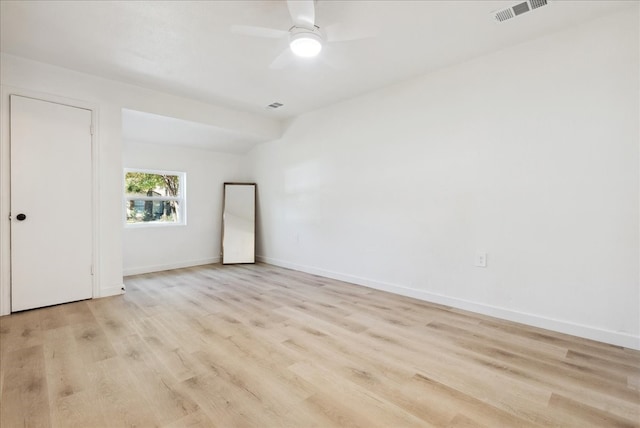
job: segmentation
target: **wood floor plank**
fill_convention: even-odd
[[[627,428],[636,427],[640,421],[637,417],[632,420],[623,418],[606,411],[600,410],[555,393],[553,393],[549,403],[549,408],[553,410],[560,410],[563,415],[568,415],[575,426],[583,426],[587,425],[607,427]]]
[[[45,331],[45,341],[43,349],[46,363],[46,373],[48,382],[49,398],[51,402],[71,395],[87,389],[89,385],[89,380],[83,362],[81,355],[78,351],[76,340],[73,333],[71,326],[67,326]]]
[[[201,410],[197,410],[197,411],[177,420],[167,424],[168,423],[162,424],[163,428],[186,428],[184,427],[193,428],[215,428],[217,425]]]
[[[430,357],[424,353],[414,352],[409,355],[407,348],[394,351],[387,347],[384,352],[380,352],[371,340],[354,337],[342,344],[335,340],[336,335],[329,332],[319,335],[300,327],[300,332],[288,343],[307,352],[307,359],[317,354],[320,360],[325,361],[324,366],[329,365],[328,361],[339,361],[343,366],[330,366],[333,371],[342,372],[342,376],[356,383],[368,382],[379,376],[380,381],[367,385],[374,390],[380,385],[384,386],[382,392],[391,395],[395,402],[413,412],[422,413],[425,404],[411,399],[421,394],[421,388],[415,388],[410,381],[420,367],[435,369],[436,376],[442,376],[442,372],[452,372],[455,376],[452,383],[463,390],[481,391],[487,396],[489,391],[481,382],[473,382],[472,378],[476,375],[472,366],[465,370],[464,362],[453,360],[446,361],[442,370],[441,356]],[[539,405],[538,412],[542,413],[549,394],[535,389],[524,389],[509,383],[507,378],[496,376],[493,387],[494,395],[502,389],[509,392],[508,398],[526,394],[527,401],[537,396]],[[442,426],[448,417],[452,417],[457,409],[452,413],[435,421],[430,420],[444,407],[437,399],[429,405],[428,414],[420,414],[425,420],[437,423]],[[458,366],[457,370],[446,370],[446,364]],[[351,358],[350,362],[345,361],[342,356]],[[481,366],[476,371],[486,371]],[[351,348],[355,349],[357,353],[350,353]],[[363,350],[368,350],[365,355],[361,355]],[[401,390],[396,389],[396,385],[401,385]],[[464,374],[468,371],[469,375]]]
[[[640,428],[640,352],[527,326],[312,275],[267,265],[222,265],[218,264],[126,277],[127,294],[0,316],[0,426],[106,427],[344,427],[633,427]]]
[[[278,418],[267,408],[263,407],[259,397],[255,395],[247,384],[241,381],[235,383],[221,378],[216,374],[197,376],[182,382],[186,390],[210,419],[218,426],[225,427],[231,426],[246,427],[277,426]]]
[[[83,391],[74,393],[71,395],[52,399],[51,404],[51,412],[52,426],[55,428],[76,428],[99,427],[113,426],[113,418],[105,416],[103,410],[96,404],[99,398],[94,390],[85,390]]]
[[[138,336],[132,335],[120,339],[115,346],[130,375],[135,381],[139,389],[148,402],[153,403],[156,409],[155,414],[162,423],[172,422],[185,417],[199,409],[197,405],[192,399],[182,392],[176,381],[167,375],[166,369],[162,363],[156,358],[154,354]]]
[[[126,363],[121,358],[110,358],[87,365],[87,370],[93,386],[95,400],[88,405],[105,415],[107,426],[116,427],[157,427],[161,425],[156,413],[159,409],[143,395],[138,384],[128,371]]]
[[[45,368],[45,359],[42,345],[35,345],[8,352],[2,357],[8,359],[3,368],[7,371],[3,386],[2,402],[0,404],[0,427],[20,427],[24,426],[43,427],[51,426],[50,408],[47,387],[47,380]]]
[[[200,374],[204,374],[205,369],[199,365],[191,353],[198,350],[200,346],[194,346],[193,343],[197,342],[201,343],[197,338],[193,331],[186,331],[178,337],[165,329],[165,330],[152,319],[148,319],[137,323],[136,328],[138,335],[144,342],[149,349],[164,366],[167,374],[177,381],[182,381]]]
[[[85,363],[91,363],[114,357],[116,355],[114,350],[112,344],[102,328],[96,321],[85,323],[80,323],[73,326],[74,336],[76,340],[77,351]]]
[[[244,358],[232,350],[233,344],[229,341],[228,346],[219,348],[216,353],[200,353],[198,357],[200,361],[212,370],[216,375],[217,380],[233,385],[251,394],[257,402],[260,408],[269,409],[269,413],[280,419],[312,394],[313,387],[285,370],[284,366],[277,371],[271,370],[252,364],[247,364],[248,358]]]

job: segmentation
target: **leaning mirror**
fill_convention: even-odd
[[[224,183],[222,229],[222,264],[247,263],[255,263],[255,217],[256,183]]]

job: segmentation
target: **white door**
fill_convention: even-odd
[[[50,102],[12,95],[10,103],[11,186],[11,312],[85,299],[92,297],[92,195],[91,111]]]

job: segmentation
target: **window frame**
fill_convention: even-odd
[[[187,182],[187,173],[183,171],[164,170],[140,168],[123,168],[123,184],[122,188],[123,196],[123,221],[126,228],[164,227],[187,226]],[[179,188],[177,196],[144,196],[140,195],[130,196],[126,193],[126,176],[129,172],[162,175],[174,175],[179,177]],[[160,202],[169,201],[177,201],[179,209],[178,214],[179,222],[141,222],[131,223],[127,222],[127,208],[130,201],[137,200]]]

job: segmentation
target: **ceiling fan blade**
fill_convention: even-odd
[[[232,25],[231,28],[232,33],[249,36],[267,38],[280,38],[288,35],[290,32],[270,28],[253,26],[243,25]]]
[[[281,70],[289,65],[294,62],[294,55],[290,49],[287,48],[275,58],[269,66],[269,69],[277,70]]]
[[[319,61],[323,64],[334,70],[341,71],[348,70],[352,65],[349,55],[346,55],[346,51],[338,46],[328,44],[324,50],[323,55],[319,56]]]
[[[288,8],[292,19],[295,26],[304,28],[313,29],[315,25],[315,4],[314,0],[287,0]]]

